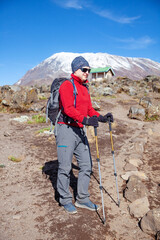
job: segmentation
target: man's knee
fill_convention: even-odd
[[[91,174],[92,170],[92,168],[91,164],[85,165],[86,164],[80,166],[80,171],[85,173],[86,175]]]
[[[59,176],[61,174],[68,176],[69,175],[71,170],[71,166],[59,166],[58,172]]]

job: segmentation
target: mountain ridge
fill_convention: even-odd
[[[122,77],[126,77],[130,78],[134,80],[138,80],[143,78],[148,75],[156,75],[160,76],[160,63],[159,63],[147,58],[123,57],[124,56],[113,55],[106,53],[81,53],[63,52],[59,52],[61,53],[56,53],[47,58],[36,66],[29,70],[19,81],[14,84],[17,85],[36,85],[49,84],[57,77],[70,77],[71,71],[71,63],[74,58],[81,55],[87,60],[92,68],[111,66],[114,72],[116,77],[120,76]]]

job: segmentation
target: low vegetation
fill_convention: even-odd
[[[21,162],[22,161],[22,157],[16,157],[11,155],[11,156],[8,157],[8,159],[14,162]]]
[[[42,115],[38,114],[39,115],[34,115],[32,116],[32,120],[27,121],[28,124],[32,124],[45,123],[46,121],[46,117]]]
[[[42,133],[46,131],[50,131],[50,127],[46,127],[42,129],[41,129],[36,132],[36,133],[40,134],[38,133]]]
[[[149,121],[147,122],[151,121],[155,121],[159,120],[159,116],[158,115],[154,115],[150,117],[146,116],[145,121]]]

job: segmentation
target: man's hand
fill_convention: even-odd
[[[97,126],[99,126],[98,121],[98,117],[97,116],[93,116],[89,118],[84,117],[83,122],[82,120],[82,124],[89,126],[99,127]]]
[[[113,122],[114,121],[113,116],[111,113],[107,113],[107,114],[103,116],[101,114],[98,118],[98,121],[101,122],[105,123],[111,121],[109,122]]]

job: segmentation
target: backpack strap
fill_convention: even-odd
[[[78,93],[77,89],[74,82],[74,81],[73,77],[71,81],[73,85],[74,90],[73,93],[74,97],[75,95],[74,103],[75,109],[76,107],[76,96]]]
[[[58,120],[61,114],[62,110],[61,108],[60,111],[59,110],[58,114],[56,118],[55,127],[54,133],[56,138],[57,134],[57,126]],[[51,133],[53,125],[51,122],[52,125],[50,131]]]
[[[51,97],[50,95],[51,99],[51,104],[53,104],[53,91],[51,91]]]

